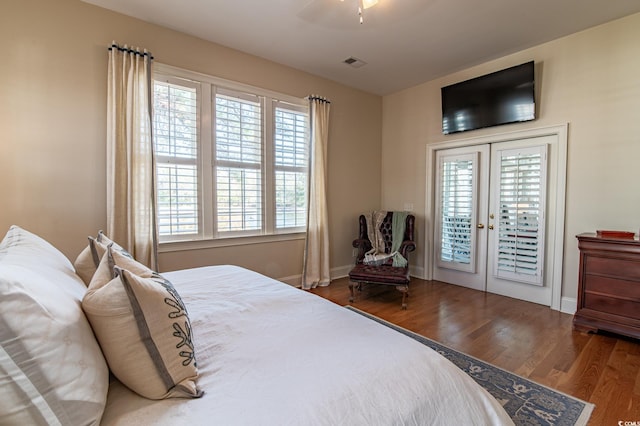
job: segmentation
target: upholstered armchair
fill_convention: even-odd
[[[359,216],[359,237],[353,241],[353,247],[358,249],[355,265],[349,274],[350,303],[355,301],[355,290],[360,291],[363,284],[380,284],[393,286],[402,293],[402,310],[407,308],[406,298],[408,294],[410,280],[408,254],[415,250],[414,233],[415,216],[407,214],[403,226],[396,224],[395,230],[405,228],[401,239],[396,239],[396,245],[401,241],[397,250],[404,261],[396,262],[392,255],[393,241],[393,220],[394,212],[375,212],[368,218],[363,215]],[[373,227],[375,223],[379,223],[378,228],[370,232],[369,227]],[[372,251],[376,251],[380,254],[376,256],[370,255]],[[399,219],[405,215],[400,213]],[[376,240],[371,242],[370,237]],[[377,220],[373,218],[378,214]],[[375,246],[376,250],[372,250]]]

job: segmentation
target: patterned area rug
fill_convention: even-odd
[[[425,337],[393,324],[350,306],[345,307],[351,310],[410,337],[432,348],[449,360],[475,380],[501,403],[516,425],[567,426],[586,425],[595,406],[591,404],[554,390],[445,346]]]

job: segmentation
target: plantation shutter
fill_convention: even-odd
[[[154,73],[153,135],[156,175],[157,219],[160,243],[175,243],[193,241],[212,241],[238,237],[238,243],[245,237],[256,241],[267,235],[300,233],[306,230],[309,183],[307,174],[310,152],[309,104],[307,100],[188,71],[157,63]],[[277,235],[274,240],[284,239]]]
[[[184,236],[198,233],[200,208],[198,195],[199,181],[197,161],[198,157],[198,83],[168,79],[164,81],[154,80],[154,105],[153,118],[157,181],[157,209],[158,229],[160,237]]]
[[[307,207],[307,184],[309,156],[309,124],[308,113],[300,107],[280,102],[275,102],[275,125],[274,140],[275,160],[274,164],[275,180],[275,223],[277,229],[290,228],[298,228],[302,231],[306,225]]]
[[[215,145],[216,167],[216,187],[217,231],[222,234],[237,231],[260,231],[262,227],[262,107],[260,96],[219,89],[215,97]]]
[[[546,145],[530,148],[499,151],[500,178],[499,183],[499,209],[497,225],[497,255],[495,256],[494,273],[497,277],[536,285],[543,285],[544,236],[546,187]]]
[[[460,155],[439,157],[439,192],[438,219],[440,224],[438,263],[440,267],[455,269],[471,272],[475,272],[475,233],[472,228],[474,222],[476,198],[477,154],[472,153]]]

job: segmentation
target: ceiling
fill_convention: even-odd
[[[539,44],[640,11],[640,0],[381,0],[377,5],[364,11],[364,24],[359,23],[356,0],[82,0],[90,3],[264,58],[374,94],[385,95]],[[344,60],[352,56],[367,64],[358,68],[345,64]]]

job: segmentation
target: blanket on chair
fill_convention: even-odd
[[[362,263],[370,265],[383,265],[389,258],[393,258],[393,267],[403,267],[407,266],[407,261],[398,251],[403,241],[406,225],[407,212],[392,212],[392,244],[390,253],[385,253],[385,245],[384,238],[380,229],[383,222],[388,213],[387,211],[374,211],[364,215],[367,223],[367,235],[372,245],[372,249],[366,253]]]

